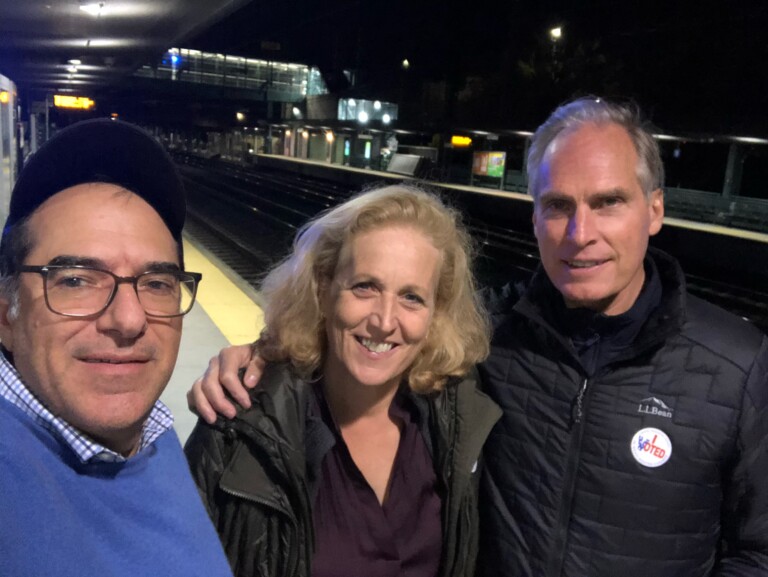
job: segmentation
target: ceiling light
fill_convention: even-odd
[[[70,64],[76,66],[81,65],[82,63],[80,59],[71,59],[67,62]]]
[[[83,11],[92,16],[97,17],[101,16],[105,14],[104,6],[104,2],[86,2],[80,4],[79,8]]]

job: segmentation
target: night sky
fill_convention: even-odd
[[[247,7],[188,43],[189,47],[259,58],[303,62],[319,66],[330,84],[342,88],[339,72],[345,68],[357,69],[357,91],[363,96],[400,101],[419,100],[424,81],[444,86],[452,104],[439,112],[447,123],[519,129],[533,129],[557,103],[576,95],[593,93],[637,100],[661,129],[681,133],[717,133],[768,136],[768,119],[764,111],[768,100],[768,0],[620,1],[463,2],[428,0],[394,0],[387,2],[344,0],[253,0]],[[554,47],[547,30],[561,25],[563,38]],[[280,50],[264,50],[263,40],[279,44]],[[412,66],[406,73],[399,67],[405,57]]]

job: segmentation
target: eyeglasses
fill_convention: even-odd
[[[115,296],[119,285],[125,283],[132,285],[146,314],[153,317],[175,317],[184,315],[190,311],[195,301],[197,286],[202,278],[200,273],[177,271],[148,271],[133,277],[120,277],[109,271],[86,266],[61,266],[57,265],[43,266],[24,265],[17,268],[19,273],[37,273],[43,276],[45,301],[48,307],[53,313],[70,317],[84,317],[98,315],[109,307]]]

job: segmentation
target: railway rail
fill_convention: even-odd
[[[288,252],[292,239],[303,224],[316,214],[349,198],[356,190],[326,181],[315,180],[285,172],[262,170],[217,162],[213,163],[192,157],[184,157],[181,169],[189,193],[189,215],[187,231],[201,241],[207,249],[255,288],[267,269]],[[530,233],[487,224],[473,217],[470,209],[465,215],[466,223],[478,246],[477,273],[481,286],[494,285],[523,280],[538,266],[539,259],[535,239]],[[720,279],[687,274],[688,291],[752,321],[768,333],[768,294],[758,288],[741,286]]]

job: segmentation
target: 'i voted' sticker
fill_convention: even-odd
[[[631,444],[631,451],[633,456],[637,462],[644,466],[652,468],[658,467],[666,463],[669,459],[672,453],[672,445],[668,436],[660,429],[649,427],[638,431],[633,437]]]

